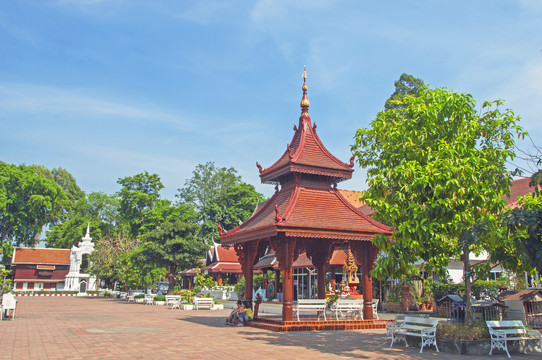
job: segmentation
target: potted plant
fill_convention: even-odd
[[[134,302],[139,303],[143,303],[144,301],[144,299],[145,295],[143,294],[139,294],[134,296]]]
[[[194,310],[194,304],[192,302],[188,302],[188,303],[181,304],[183,310]]]
[[[165,295],[159,295],[154,297],[153,301],[155,305],[165,305]]]

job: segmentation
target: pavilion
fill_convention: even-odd
[[[348,164],[341,161],[331,154],[322,143],[316,132],[316,124],[312,124],[309,114],[309,101],[307,95],[306,74],[304,70],[302,87],[301,114],[298,125],[294,127],[294,135],[285,152],[273,165],[265,169],[256,162],[262,183],[275,185],[275,193],[263,206],[259,206],[248,220],[235,228],[226,232],[219,224],[221,245],[233,246],[238,256],[246,283],[246,298],[252,301],[254,266],[265,253],[268,247],[274,251],[278,264],[283,276],[283,296],[282,319],[284,323],[293,321],[293,296],[292,265],[304,250],[317,271],[317,290],[318,298],[325,298],[325,280],[326,268],[335,248],[349,249],[354,255],[357,262],[361,264],[364,305],[364,318],[368,320],[372,319],[372,280],[370,274],[378,251],[371,241],[376,234],[391,235],[393,229],[372,219],[360,211],[347,200],[337,188],[337,183],[351,178],[354,164],[353,155]]]

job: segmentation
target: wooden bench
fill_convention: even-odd
[[[179,295],[165,295],[165,301],[166,305],[172,309],[176,308],[175,307],[179,308],[179,302],[180,304],[181,296]]]
[[[438,353],[439,351],[436,340],[436,327],[438,323],[438,319],[430,319],[417,317],[405,316],[402,324],[392,332],[392,340],[390,346],[391,348],[395,340],[403,339],[407,347],[409,346],[405,339],[407,335],[421,338],[421,346],[420,353],[422,353],[424,346],[434,345]]]
[[[210,310],[211,310],[214,305],[214,299],[212,298],[197,298],[197,296],[194,300],[194,306],[195,310],[199,310],[201,308],[206,308]]]
[[[323,314],[324,320],[327,320],[326,316],[326,312],[327,300],[325,299],[299,299],[294,309],[294,316],[297,316],[297,320],[300,321],[299,317],[300,313],[305,312],[315,313],[318,315],[318,319],[320,318],[320,314]]]
[[[359,316],[362,321],[363,319],[363,299],[339,299],[332,305],[331,309],[332,313],[335,313],[336,319],[339,320],[339,315],[352,314],[352,317]]]
[[[491,339],[491,347],[489,355],[492,355],[493,349],[499,349],[504,350],[510,359],[510,355],[507,346],[508,341],[523,341],[526,346],[526,341],[539,341],[538,345],[542,350],[542,338],[540,332],[534,330],[526,329],[522,321],[520,320],[508,320],[506,321],[486,321],[489,331]],[[524,354],[527,348],[524,345]]]

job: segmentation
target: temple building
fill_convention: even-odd
[[[246,297],[251,301],[253,286],[252,282],[254,266],[263,255],[273,251],[283,279],[282,300],[282,322],[292,321],[294,296],[293,265],[304,252],[316,270],[316,296],[324,299],[326,274],[330,259],[336,249],[343,249],[352,253],[361,270],[361,285],[364,302],[364,319],[373,319],[372,304],[372,280],[370,274],[378,251],[371,241],[376,234],[391,235],[391,228],[372,219],[350,203],[337,188],[338,183],[351,178],[354,164],[354,157],[347,163],[340,161],[327,150],[319,138],[309,115],[309,102],[307,94],[306,74],[304,71],[303,78],[301,109],[298,125],[294,127],[294,135],[285,152],[274,164],[265,169],[256,162],[262,183],[275,185],[275,194],[264,204],[258,207],[254,213],[247,221],[233,229],[226,231],[219,225],[220,239],[222,246],[232,246],[237,253],[246,282]]]
[[[236,284],[240,278],[242,272],[238,257],[234,249],[224,247],[220,244],[214,243],[210,250],[207,253],[205,266],[202,270],[203,273],[212,277],[216,281],[217,285],[231,284]]]

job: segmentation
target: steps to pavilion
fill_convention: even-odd
[[[385,329],[387,320],[330,320],[326,321],[313,319],[314,320],[288,321],[283,321],[278,319],[260,318],[256,318],[251,322],[246,323],[249,326],[278,332],[299,331],[318,331],[341,330],[353,330],[376,329]]]

